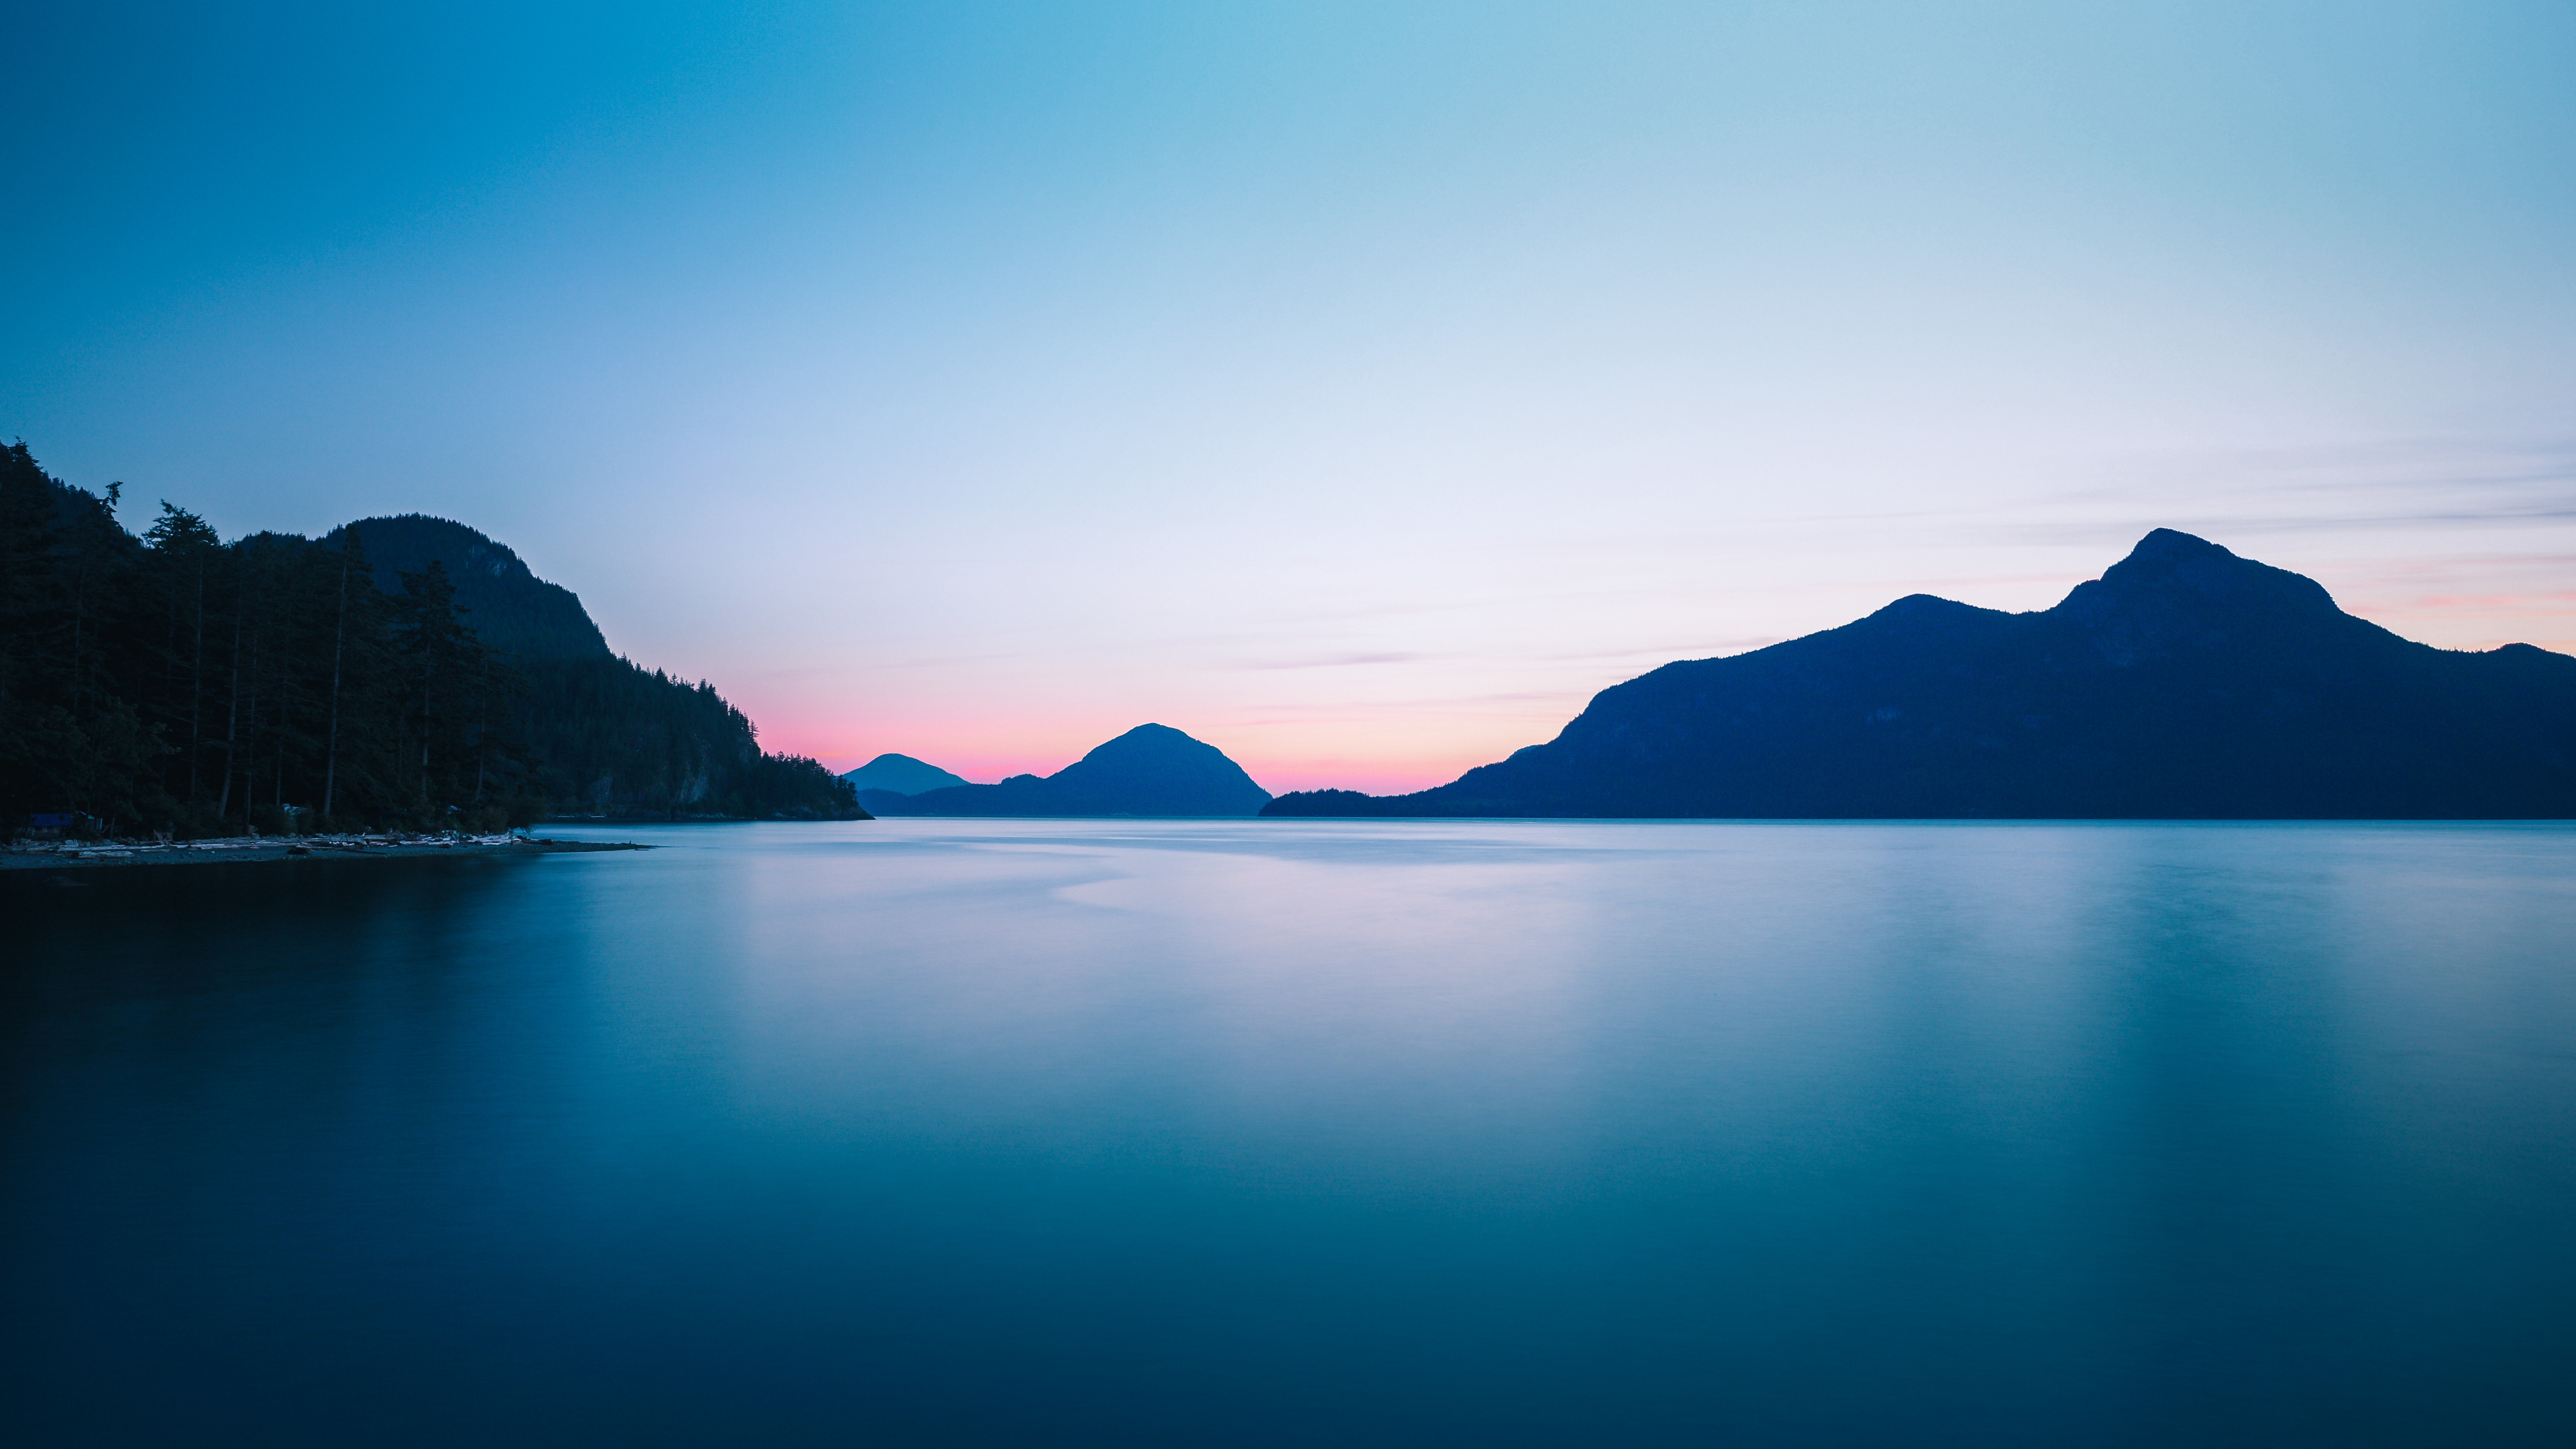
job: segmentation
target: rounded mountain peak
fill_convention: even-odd
[[[2084,625],[2105,657],[2124,665],[2176,650],[2238,647],[2255,638],[2324,640],[2362,623],[2342,613],[2324,587],[2299,574],[2240,557],[2224,547],[2178,530],[2158,528],[2146,535],[2127,556],[2096,580],[2079,585],[2051,612]]]
[[[2238,556],[2223,546],[2174,529],[2158,528],[2145,535],[2126,558],[2105,571],[2100,583],[2113,591],[2179,588],[2216,600],[2226,600],[2243,606],[2285,608],[2308,613],[2340,613],[2326,589],[2304,576]]]
[[[1148,722],[1100,745],[1049,780],[1058,789],[1109,798],[1154,799],[1170,813],[1203,814],[1253,813],[1270,796],[1219,749],[1170,727]]]

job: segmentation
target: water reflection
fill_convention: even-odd
[[[890,822],[660,830],[650,855],[100,872],[76,888],[0,879],[19,946],[5,982],[4,1232],[16,1401],[40,1442],[557,1442],[1404,1439],[2006,1442],[2532,1438],[2571,1334],[2575,993],[2576,833],[2557,827]]]

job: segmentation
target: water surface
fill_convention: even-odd
[[[0,877],[12,946],[0,981],[1,1377],[14,1441],[33,1444],[876,1443],[2561,1443],[2576,1429],[2576,830],[2561,826],[919,821],[620,829],[652,853],[95,871],[70,886]]]

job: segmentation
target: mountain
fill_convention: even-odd
[[[422,571],[432,559],[440,560],[455,587],[455,601],[484,642],[521,659],[606,659],[614,657],[603,635],[572,591],[537,578],[514,551],[461,523],[418,514],[363,519],[333,530],[322,542],[336,551],[353,529],[358,535],[379,589],[390,596],[402,591],[401,573]]]
[[[876,814],[919,816],[1067,816],[1250,817],[1272,798],[1221,751],[1169,727],[1148,723],[1107,742],[1052,776],[1019,775],[993,785],[960,785],[906,797],[872,789],[860,801]]]
[[[853,791],[813,760],[761,750],[753,724],[705,682],[690,684],[615,656],[573,593],[535,577],[511,550],[460,524],[417,516],[366,520],[320,541],[272,532],[225,540],[203,518],[169,503],[140,538],[117,520],[118,486],[97,497],[50,477],[23,443],[0,449],[0,836],[34,813],[80,813],[119,833],[163,828],[190,835],[314,824],[493,829],[555,813],[858,819]]]
[[[1603,692],[1554,739],[1430,790],[1391,798],[1330,790],[1273,800],[1264,815],[1858,818],[2539,818],[2576,817],[2576,659],[2520,644],[2462,653],[2411,642],[2341,611],[2318,583],[2180,532],[2158,529],[2111,569],[2049,610],[2014,615],[1916,594],[1852,624],[1735,657],[1674,663]]]
[[[931,790],[968,785],[968,781],[950,772],[909,756],[895,753],[885,753],[838,777],[859,791],[883,791],[902,796],[917,795]]]
[[[463,524],[421,514],[364,519],[334,530],[323,542],[335,550],[354,532],[382,590],[400,592],[404,573],[418,574],[435,562],[452,582],[464,625],[499,652],[525,685],[518,712],[519,731],[531,748],[535,790],[551,813],[867,818],[851,791],[812,760],[762,751],[754,724],[703,680],[694,685],[615,655],[573,591],[537,578],[513,550]]]

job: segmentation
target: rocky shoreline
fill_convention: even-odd
[[[528,855],[650,849],[638,843],[569,841],[512,835],[416,835],[374,833],[318,836],[251,836],[197,841],[13,842],[0,852],[0,871],[107,867],[111,866],[245,863],[332,858],[417,858],[465,855]]]

